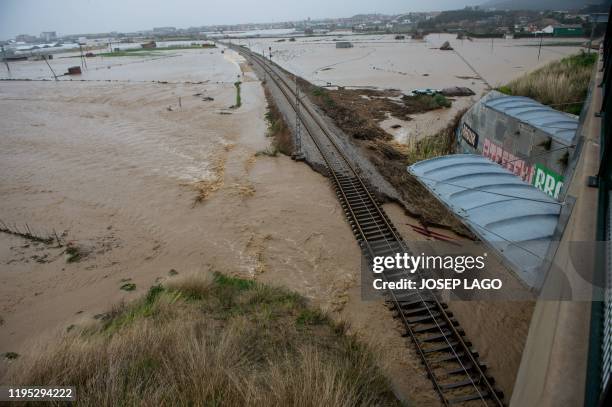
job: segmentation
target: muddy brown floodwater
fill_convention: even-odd
[[[324,305],[332,304],[355,278],[354,267],[360,255],[326,179],[285,157],[255,157],[256,152],[267,147],[264,98],[259,82],[248,82],[242,85],[242,107],[224,115],[218,113],[231,104],[236,92],[233,86],[103,85],[60,83],[2,83],[1,194],[1,219],[45,233],[54,230],[91,252],[81,262],[67,263],[60,250],[2,234],[1,311],[4,322],[0,337],[1,351],[20,350],[25,339],[57,324],[68,326],[77,314],[88,319],[120,300],[136,297],[174,268],[179,274],[210,270],[259,278],[294,287]],[[214,181],[218,187],[202,203],[194,204],[200,182]],[[127,278],[138,287],[133,294],[118,289]],[[204,92],[216,101],[204,102],[193,94]],[[181,94],[182,108],[166,110]]]
[[[36,342],[49,340],[76,324],[86,324],[119,302],[137,298],[155,284],[182,274],[217,271],[290,287],[353,326],[353,330],[375,345],[382,343],[381,364],[396,374],[408,366],[413,374],[401,375],[394,385],[402,398],[438,403],[430,382],[426,379],[382,302],[362,303],[359,293],[360,252],[328,181],[305,164],[292,162],[288,157],[255,156],[270,145],[265,118],[266,104],[262,86],[249,71],[242,74],[242,107],[231,110],[236,91],[232,81],[246,65],[233,52],[217,53],[208,78],[202,67],[214,57],[207,52],[185,77],[173,73],[174,83],[135,83],[121,77],[131,78],[135,64],[111,69],[114,82],[99,82],[98,70],[90,82],[0,82],[0,220],[43,235],[55,232],[84,252],[82,260],[69,263],[63,249],[0,232],[0,352],[26,354]],[[170,66],[163,66],[155,78],[159,60],[152,67],[141,63],[148,76],[164,82]],[[137,288],[130,292],[119,287],[132,282]],[[1,358],[0,377],[9,362]],[[205,199],[196,202],[204,190]],[[202,84],[187,83],[195,78]]]
[[[26,355],[34,342],[49,340],[74,325],[87,323],[117,303],[137,298],[153,285],[179,275],[215,270],[294,289],[351,326],[351,330],[380,350],[381,363],[392,378],[397,394],[410,403],[427,406],[440,404],[410,343],[400,336],[401,330],[381,301],[362,301],[360,290],[360,252],[328,180],[302,163],[296,163],[284,156],[271,157],[255,154],[270,146],[265,119],[266,103],[262,86],[244,61],[231,50],[176,51],[163,58],[141,58],[93,59],[79,81],[40,82],[26,81],[0,81],[0,221],[46,235],[54,232],[83,251],[83,259],[69,263],[64,249],[0,232],[0,354],[11,351]],[[407,217],[397,204],[385,204],[385,209],[406,240],[425,240],[406,224],[418,222]],[[15,77],[38,79],[46,75],[39,62],[24,62],[12,68]],[[230,108],[236,101],[235,79],[242,80],[242,107]],[[120,289],[126,283],[136,284],[134,292]],[[8,362],[1,358],[0,377]],[[73,63],[58,57],[56,65]]]

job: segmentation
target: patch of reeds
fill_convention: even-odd
[[[52,234],[43,234],[32,231],[29,225],[26,222],[21,228],[16,224],[10,225],[0,220],[0,232],[13,235],[18,236],[31,241],[43,243],[49,245],[55,242],[59,248],[60,247],[63,246],[63,242],[61,238],[57,234],[54,230]]]
[[[271,147],[258,153],[258,155],[267,155],[276,156],[279,152],[285,155],[291,155],[294,149],[294,145],[291,131],[284,118],[275,103],[268,90],[266,88],[265,93],[268,105],[268,110],[265,116],[268,123],[268,136],[274,139]]]
[[[497,89],[509,95],[526,96],[559,110],[574,114],[579,114],[586,98],[591,76],[593,72],[593,66],[597,59],[596,53],[585,54],[583,50],[581,53],[552,62],[541,68],[522,76]]]

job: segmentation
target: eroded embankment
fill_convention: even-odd
[[[376,168],[381,175],[396,189],[402,205],[408,213],[425,225],[449,228],[458,233],[469,237],[473,237],[466,227],[440,203],[412,176],[406,170],[406,166],[418,161],[437,156],[453,153],[455,144],[455,128],[463,112],[459,112],[451,122],[440,132],[409,145],[396,142],[391,135],[380,127],[380,122],[391,116],[409,122],[412,115],[448,107],[452,101],[440,95],[429,95],[407,96],[396,90],[341,89],[331,90],[320,88],[300,78],[300,84],[303,91],[315,105],[325,113],[344,134]]]

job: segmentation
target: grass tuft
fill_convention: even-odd
[[[256,157],[262,156],[273,157],[277,157],[279,154],[279,150],[274,146],[270,146],[265,149],[257,151],[255,154]]]
[[[136,283],[126,282],[120,286],[120,289],[128,292],[133,291],[136,289]]]
[[[374,352],[346,333],[342,326],[337,326],[319,311],[308,306],[303,298],[290,291],[216,273],[212,275],[197,274],[183,281],[164,286],[153,286],[144,297],[129,304],[116,307],[95,325],[85,329],[75,327],[54,341],[29,350],[28,354],[11,363],[6,379],[14,385],[76,385],[81,405],[150,405],[163,406],[180,405],[249,406],[399,406],[387,380],[382,374]],[[300,326],[295,325],[297,318],[305,322]]]
[[[301,326],[308,325],[320,325],[326,323],[328,320],[327,316],[318,309],[305,309],[300,313],[296,319],[296,323]]]
[[[235,105],[234,105],[230,108],[237,108],[241,107],[241,83],[242,82],[238,81],[234,83],[234,85],[236,89],[236,100]]]
[[[14,360],[18,358],[19,358],[20,355],[18,353],[14,352],[6,352],[5,354],[4,352],[4,357],[9,360]]]
[[[255,154],[259,156],[262,155],[275,157],[280,153],[287,155],[291,155],[294,149],[292,134],[290,129],[280,111],[276,105],[267,88],[265,90],[266,99],[268,103],[268,110],[266,113],[265,117],[268,123],[268,131],[267,136],[273,138],[272,146],[265,150],[260,151]]]
[[[550,105],[558,110],[574,114],[580,114],[588,92],[588,88],[594,65],[597,59],[596,53],[585,54],[582,50],[580,54],[567,57],[555,62],[550,63],[541,68],[512,81],[505,86],[498,88],[500,92],[510,95],[530,97],[546,105]]]

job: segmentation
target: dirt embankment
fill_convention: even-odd
[[[393,185],[401,196],[403,205],[410,215],[418,218],[425,225],[438,226],[449,228],[462,235],[472,236],[462,223],[440,203],[412,176],[406,170],[406,166],[421,160],[454,152],[455,140],[455,128],[463,112],[458,113],[448,126],[437,134],[410,145],[406,145],[395,142],[392,136],[381,128],[379,123],[390,116],[406,121],[411,120],[411,115],[448,107],[452,101],[440,95],[431,96],[427,95],[407,96],[396,90],[342,89],[330,90],[317,87],[302,79],[300,85],[309,98],[344,131],[376,167],[383,177]]]
[[[293,139],[290,128],[281,113],[268,89],[264,87],[264,93],[266,98],[267,104],[266,120],[268,124],[268,129],[267,136],[273,138],[273,143],[271,153],[273,156],[279,152],[289,156],[294,152],[294,146]]]

